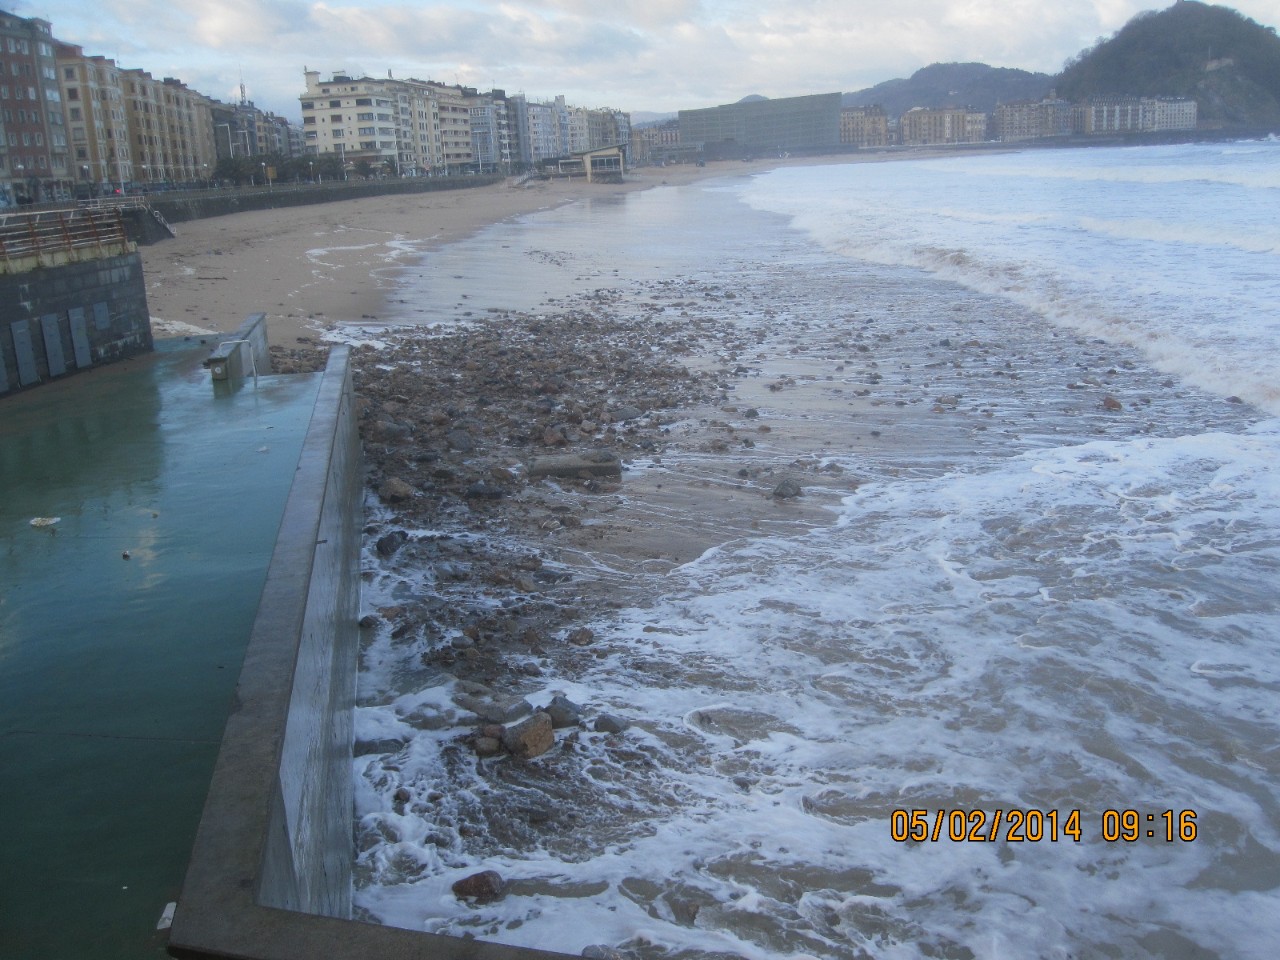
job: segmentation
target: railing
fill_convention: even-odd
[[[64,262],[93,259],[122,254],[131,248],[121,213],[117,210],[58,210],[35,213],[0,215],[0,273],[14,273]]]

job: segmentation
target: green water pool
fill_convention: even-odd
[[[17,960],[126,960],[164,956],[164,937],[156,928],[166,903],[176,900],[283,509],[319,385],[320,375],[263,378],[234,389],[214,385],[200,363],[210,346],[180,340],[158,342],[156,353],[53,383],[0,401],[0,826],[0,956]],[[34,518],[59,518],[55,524],[32,526]]]

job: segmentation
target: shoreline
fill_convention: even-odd
[[[340,323],[377,320],[384,311],[397,274],[426,253],[474,235],[490,225],[581,200],[685,183],[726,174],[721,168],[687,166],[643,169],[620,184],[589,184],[582,180],[532,181],[518,188],[506,184],[437,193],[372,197],[265,211],[252,211],[178,224],[176,238],[140,248],[149,308],[156,336],[196,336],[233,332],[250,313],[266,313],[270,344],[285,351],[317,344]],[[785,161],[743,163],[741,172],[761,172]]]
[[[428,253],[472,236],[494,224],[584,200],[718,178],[750,176],[782,167],[883,162],[964,155],[972,150],[915,148],[898,152],[776,158],[637,168],[619,184],[589,184],[583,179],[534,180],[516,188],[507,182],[491,186],[417,194],[376,196],[311,205],[239,213],[179,223],[176,237],[139,248],[154,334],[158,337],[194,337],[235,331],[249,314],[263,312],[267,316],[269,341],[279,352],[314,348],[340,323],[378,320],[387,307],[398,273]]]

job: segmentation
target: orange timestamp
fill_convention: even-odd
[[[940,808],[936,810],[920,809],[894,809],[890,818],[890,838],[896,842],[995,842],[1081,842],[1085,833],[1080,809],[1063,810],[1017,809],[972,810]],[[1101,816],[1099,837],[1106,842],[1132,842],[1142,839],[1191,842],[1197,838],[1196,812],[1192,810],[1166,810],[1148,813],[1133,809],[1106,809]]]

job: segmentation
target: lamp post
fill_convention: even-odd
[[[309,178],[311,183],[315,184],[314,162],[309,160],[310,176]]]

